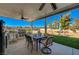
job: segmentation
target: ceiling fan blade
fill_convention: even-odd
[[[46,3],[42,3],[39,9],[40,12],[43,8],[44,8],[45,4]]]
[[[51,3],[51,6],[53,10],[56,10],[57,8],[56,3]]]

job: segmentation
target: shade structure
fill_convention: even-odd
[[[42,3],[4,3],[0,4],[0,16],[3,16],[12,18],[21,19],[21,9],[23,12],[23,17],[27,19],[23,19],[26,20],[31,21],[43,18],[46,16],[47,16],[55,11],[51,6],[51,4],[50,3],[46,3],[42,9],[41,12],[39,9]],[[74,3],[55,3],[57,8],[56,10],[60,9],[73,4]]]

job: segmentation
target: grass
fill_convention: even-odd
[[[79,38],[68,37],[64,36],[60,36],[54,35],[54,40],[53,41],[57,43],[65,45],[71,47],[78,49],[79,49]]]

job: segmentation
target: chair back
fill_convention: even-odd
[[[29,42],[29,37],[26,33],[25,36],[26,42]]]
[[[46,41],[46,45],[48,46],[53,45],[53,37],[48,37]]]
[[[26,41],[28,36],[26,33],[25,35]]]
[[[32,38],[31,36],[27,36],[27,39],[29,43],[33,43]]]
[[[25,38],[27,38],[27,36],[29,35],[25,34]]]

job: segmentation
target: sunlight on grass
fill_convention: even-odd
[[[69,46],[69,47],[73,47],[74,48],[79,49],[79,38],[68,37],[64,36],[58,36],[54,35],[54,42],[58,43]]]

